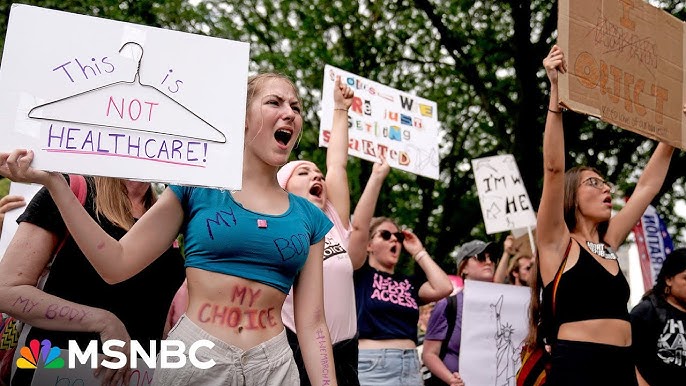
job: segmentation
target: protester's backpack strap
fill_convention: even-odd
[[[553,282],[552,299],[551,307],[553,319],[555,316],[556,293],[557,291],[559,282],[566,265],[567,260],[571,247],[573,239],[570,237],[569,243],[566,249],[563,260],[557,272]]]
[[[439,357],[442,361],[447,353],[448,345],[450,342],[451,337],[454,330],[456,321],[457,313],[457,294],[448,297],[445,311],[445,315],[447,320],[448,325],[448,329],[446,334],[446,338],[442,341],[441,348],[439,353]]]

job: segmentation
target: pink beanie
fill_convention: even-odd
[[[277,179],[280,186],[285,190],[288,182],[290,179],[294,171],[300,166],[306,164],[316,165],[310,161],[302,160],[296,160],[287,163],[280,168],[277,174]]]
[[[281,167],[277,173],[277,179],[280,186],[286,191],[286,186],[294,171],[301,165],[308,164],[316,166],[313,162],[304,160],[298,160],[289,162]],[[339,216],[330,200],[327,199],[323,209],[328,218],[335,222],[337,221],[340,223]],[[341,227],[342,230],[342,224]]]

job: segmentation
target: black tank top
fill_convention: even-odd
[[[563,273],[559,281],[555,302],[554,324],[558,327],[563,323],[595,319],[612,319],[629,320],[629,316],[627,303],[630,295],[630,288],[621,270],[618,271],[617,275],[613,275],[586,250],[580,246],[580,253],[577,263],[569,270]],[[544,304],[552,305],[553,281],[544,288]]]

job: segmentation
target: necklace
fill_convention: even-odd
[[[612,248],[603,243],[594,243],[590,241],[587,241],[587,245],[592,252],[601,257],[605,259],[613,260],[617,260],[617,257],[615,253]]]

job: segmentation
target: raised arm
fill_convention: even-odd
[[[415,261],[424,272],[428,280],[419,288],[419,297],[425,304],[433,301],[437,301],[449,295],[453,289],[452,283],[445,272],[435,263],[430,255],[424,248],[422,243],[414,233],[408,230],[402,230],[405,237],[403,244],[404,248],[411,254]]]
[[[116,316],[109,311],[72,302],[50,294],[35,287],[49,262],[58,243],[58,238],[47,230],[27,222],[22,222],[18,227],[16,234],[10,243],[0,264],[0,310],[32,326],[48,330],[94,332],[99,334],[102,341],[117,339],[127,342],[131,339],[124,325]],[[113,379],[117,385],[118,380],[125,376],[128,368],[121,371],[103,371],[101,380]],[[89,291],[88,287],[82,290]]]
[[[34,152],[23,150],[16,150],[11,153],[0,153],[0,174],[17,182],[32,182],[44,185],[50,192],[70,233],[84,254],[103,279],[110,284],[117,283],[134,276],[162,254],[172,243],[178,234],[183,218],[183,211],[179,201],[168,188],[154,205],[144,214],[119,242],[103,231],[82,206],[61,174],[44,172],[30,167]]]
[[[507,281],[509,261],[515,255],[516,251],[514,244],[514,236],[508,235],[505,240],[503,244],[503,253],[498,263],[494,276],[493,282],[498,283],[506,283]]]
[[[352,221],[352,231],[350,237],[348,251],[354,269],[360,268],[365,262],[367,252],[366,250],[369,239],[369,228],[374,212],[381,188],[385,179],[390,171],[390,167],[386,161],[382,156],[379,163],[373,163],[372,172],[359,201],[355,209]]]
[[[348,110],[351,105],[354,94],[351,88],[341,82],[337,76],[333,90],[334,96],[334,102],[333,121],[331,134],[327,151],[327,158],[326,162],[327,166],[325,180],[328,198],[332,203],[340,218],[344,227],[348,229],[350,220],[350,196],[347,171],[348,147]]]
[[[674,149],[672,146],[664,143],[659,143],[640,177],[633,193],[623,208],[614,217],[610,219],[607,232],[603,241],[616,250],[625,240],[632,228],[643,214],[648,206],[658,193],[663,185],[670,163]]]
[[[337,385],[332,347],[329,333],[324,314],[323,291],[323,254],[324,240],[311,246],[307,260],[294,285],[294,314],[298,340],[309,379],[312,385]]]
[[[550,97],[547,114],[543,144],[543,155],[544,171],[543,188],[537,218],[537,242],[539,251],[541,274],[545,284],[551,281],[563,258],[563,252],[570,235],[564,220],[564,195],[565,151],[562,116],[558,96],[558,73],[566,73],[566,64],[564,54],[558,46],[554,45],[543,63],[550,82]]]

